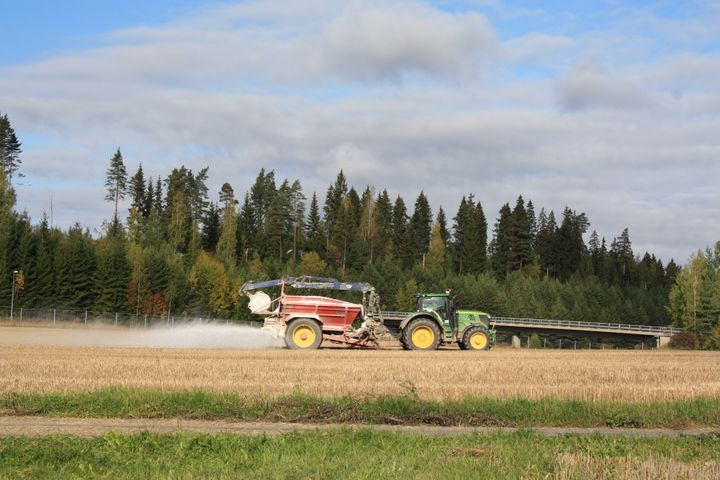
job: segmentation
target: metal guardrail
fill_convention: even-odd
[[[396,320],[403,319],[411,315],[412,312],[408,312],[388,311],[382,311],[381,314],[384,319],[392,319]]]
[[[670,335],[683,331],[679,328],[658,326],[594,322],[588,322],[557,320],[507,317],[491,317],[491,323],[494,324],[500,323],[508,325],[545,326],[567,327],[587,331],[610,330],[619,330],[623,331],[664,335]]]
[[[530,327],[535,326],[537,327],[548,326],[574,328],[581,331],[595,331],[618,330],[625,331],[629,333],[645,333],[659,335],[669,335],[682,332],[679,328],[659,326],[629,324],[573,321],[546,319],[520,318],[514,317],[490,317],[492,325],[499,323],[510,325],[526,326]],[[403,319],[411,315],[413,312],[381,311],[383,318],[396,320]]]

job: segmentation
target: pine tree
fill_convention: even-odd
[[[304,240],[303,233],[305,226],[305,205],[306,197],[304,194],[299,180],[295,180],[289,189],[290,207],[290,221],[292,232],[292,240],[293,260],[296,261],[299,257],[298,249],[303,245]]]
[[[108,191],[104,200],[114,202],[114,214],[113,219],[116,224],[118,221],[118,205],[119,201],[124,199],[127,191],[127,173],[119,147],[111,160],[110,165],[106,171],[106,178],[105,185]]]
[[[239,213],[238,224],[237,244],[239,249],[236,254],[237,258],[242,258],[246,264],[252,257],[252,253],[256,252],[258,247],[257,238],[256,221],[249,194],[246,193]]]
[[[237,214],[235,208],[237,202],[234,196],[234,192],[232,188],[228,183],[224,183],[219,194],[220,201],[223,205],[222,226],[221,233],[217,245],[217,253],[218,257],[224,264],[227,269],[232,270],[235,266],[237,262],[236,252],[237,244]]]
[[[376,202],[374,192],[368,185],[362,195],[361,202],[360,228],[363,244],[363,256],[366,257],[369,263],[373,262],[376,256],[376,251],[379,239],[379,232],[376,211]]]
[[[19,165],[22,163],[20,159],[21,147],[21,143],[18,139],[6,113],[5,115],[0,115],[0,176],[10,184],[14,175],[18,174]]]

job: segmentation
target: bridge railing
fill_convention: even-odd
[[[576,321],[509,317],[491,317],[491,325],[498,323],[509,325],[532,326],[549,326],[575,328],[586,331],[591,330],[608,330],[608,329],[659,335],[670,335],[681,332],[679,328],[660,326],[630,324]],[[382,311],[383,318],[396,320],[403,319],[411,315],[413,312],[387,311]]]
[[[491,324],[501,323],[507,325],[547,326],[552,326],[574,328],[585,330],[619,330],[631,332],[638,332],[663,335],[670,335],[681,332],[681,329],[672,327],[630,324],[591,322],[573,321],[546,319],[519,318],[511,317],[491,317]]]
[[[412,312],[389,311],[382,311],[381,313],[383,318],[386,319],[393,319],[397,320],[406,318],[412,314]]]

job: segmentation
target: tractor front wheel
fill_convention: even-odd
[[[297,319],[290,322],[286,328],[285,337],[286,346],[290,349],[318,349],[323,340],[321,328],[316,321],[309,319]]]
[[[487,350],[490,346],[489,336],[488,331],[484,328],[479,326],[475,326],[468,329],[463,336],[462,344],[462,348],[466,350]]]
[[[433,320],[426,318],[418,318],[410,322],[404,329],[402,333],[402,343],[405,348],[413,350],[434,350],[438,348],[441,340],[441,333],[439,327]]]

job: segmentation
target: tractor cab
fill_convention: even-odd
[[[421,294],[417,296],[417,300],[416,311],[435,312],[439,317],[447,333],[454,334],[457,330],[457,316],[454,303],[454,298],[449,294]]]

